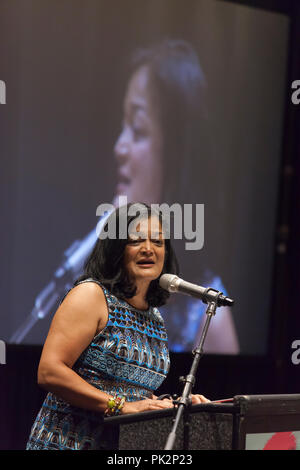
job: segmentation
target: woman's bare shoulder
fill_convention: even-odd
[[[67,315],[69,319],[79,317],[92,320],[93,319],[97,321],[98,326],[101,326],[106,323],[108,313],[107,304],[104,292],[102,288],[98,283],[89,281],[81,283],[72,288],[66,296],[60,306],[57,313],[60,314]]]
[[[99,283],[92,281],[82,282],[82,283],[78,284],[71,289],[65,298],[63,302],[84,302],[87,306],[95,302],[99,302],[105,303],[105,295],[103,289]]]

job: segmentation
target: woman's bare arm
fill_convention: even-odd
[[[90,343],[97,332],[101,331],[107,323],[108,315],[106,300],[102,290],[96,283],[84,283],[74,288],[67,296],[57,311],[53,319],[43,350],[38,371],[38,381],[39,385],[55,394],[74,406],[103,413],[106,409],[108,400],[111,396],[101,391],[81,378],[72,368],[77,359]],[[129,413],[173,407],[172,401],[168,400],[145,399],[145,400],[125,403],[122,413]]]
[[[96,283],[85,283],[75,287],[67,296],[58,309],[53,319],[42,353],[38,371],[38,384],[47,390],[53,392],[72,405],[95,411],[104,412],[109,396],[88,383],[72,370],[73,365],[81,354],[91,342],[97,331],[103,329],[107,322],[108,315],[105,297],[101,288]]]

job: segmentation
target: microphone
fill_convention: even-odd
[[[233,300],[227,297],[221,292],[209,287],[207,288],[190,283],[185,281],[181,279],[177,276],[172,274],[163,274],[160,278],[159,283],[160,287],[172,293],[178,292],[192,296],[201,299],[204,303],[215,302],[219,306],[231,306],[235,303]]]

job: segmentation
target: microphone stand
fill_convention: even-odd
[[[184,377],[180,377],[180,381],[184,382],[184,388],[181,398],[173,402],[177,406],[177,410],[172,429],[168,436],[164,449],[165,450],[172,450],[175,443],[177,430],[178,426],[183,415],[184,415],[184,448],[188,448],[189,413],[189,408],[191,404],[191,400],[190,396],[195,382],[195,378],[200,359],[203,355],[203,347],[210,323],[211,319],[215,315],[218,304],[218,297],[223,293],[219,292],[216,300],[208,302],[208,306],[206,310],[206,319],[205,323],[198,346],[193,352],[194,358],[189,374]]]

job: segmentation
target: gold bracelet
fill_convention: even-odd
[[[126,397],[124,396],[115,396],[111,398],[110,398],[107,403],[107,407],[104,414],[110,416],[115,416],[119,414],[120,414],[121,411],[125,403],[126,399]]]

